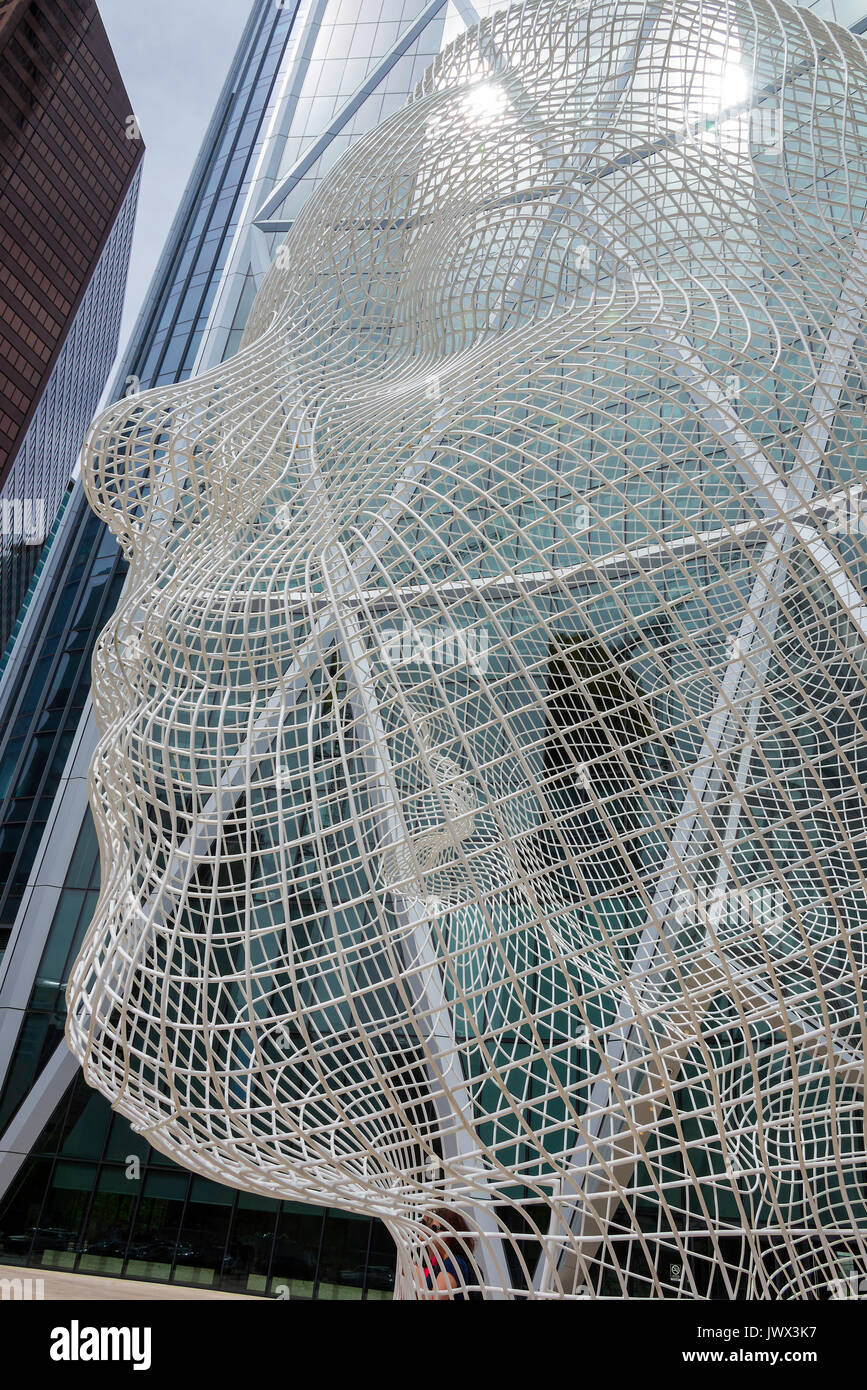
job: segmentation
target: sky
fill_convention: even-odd
[[[145,143],[146,152],[120,341],[123,350],[150,281],[218,95],[252,5],[252,0],[149,0],[144,4],[128,0],[98,0],[98,5]]]

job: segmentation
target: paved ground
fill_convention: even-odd
[[[39,1268],[4,1266],[0,1264],[0,1300],[15,1298],[43,1298],[47,1301],[108,1301],[123,1300],[132,1301],[155,1300],[247,1300],[248,1296],[201,1289],[128,1280],[121,1280],[87,1274],[76,1274]],[[23,1281],[20,1291],[17,1285],[1,1281]],[[43,1281],[42,1289],[38,1281]]]

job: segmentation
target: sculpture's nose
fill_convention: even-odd
[[[124,399],[107,409],[96,421],[85,441],[82,452],[82,476],[89,502],[118,538],[128,556],[132,551],[135,537],[148,527],[158,504],[153,483],[158,472],[164,472],[168,480],[176,473],[176,452],[169,446],[174,434],[173,411],[163,392],[150,392],[135,400]]]
[[[233,539],[239,529],[257,521],[267,497],[286,472],[293,447],[292,413],[274,394],[270,380],[251,387],[247,360],[241,353],[231,363],[183,385],[156,388],[118,401],[97,418],[82,448],[82,480],[91,506],[107,523],[132,561],[135,576],[158,564],[164,551],[174,554],[176,564],[188,546],[199,544],[199,531],[209,529],[213,537]],[[268,344],[259,347],[277,358],[283,356],[284,336],[275,327]]]

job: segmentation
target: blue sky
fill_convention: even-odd
[[[251,9],[251,0],[101,0],[97,2],[146,144],[145,164],[121,336],[123,350],[162,247],[239,38]]]

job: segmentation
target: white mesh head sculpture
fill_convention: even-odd
[[[432,1209],[464,1233],[459,1278],[490,1296],[803,1296],[823,1291],[864,1252],[863,1029],[867,556],[859,497],[865,417],[867,67],[859,41],[781,3],[534,0],[471,29],[436,61],[408,107],[353,147],[310,198],[261,288],[238,356],[198,379],[115,404],[95,423],[84,452],[87,492],[130,556],[130,583],[94,659],[94,701],[103,736],[92,766],[92,802],[102,850],[102,894],[70,984],[68,1038],[90,1081],[162,1151],[199,1172],[247,1189],[381,1216],[398,1242],[400,1293],[425,1294],[413,1272]]]

